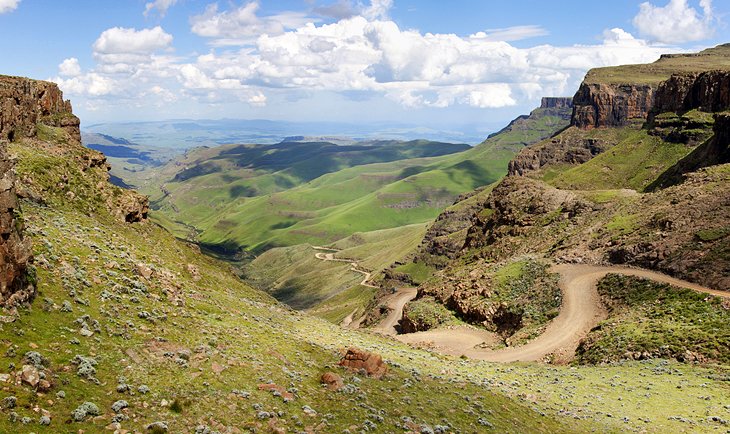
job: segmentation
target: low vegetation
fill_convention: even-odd
[[[609,316],[583,342],[578,350],[578,362],[583,363],[603,363],[629,359],[669,358],[687,362],[699,362],[730,363],[730,329],[727,325],[730,320],[730,303],[726,300],[689,290],[638,278],[618,275],[610,275],[599,282],[598,291],[608,308]]]

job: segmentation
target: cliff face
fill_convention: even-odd
[[[54,199],[70,205],[97,202],[103,202],[107,209],[125,222],[138,222],[147,219],[148,207],[147,198],[130,191],[115,191],[109,183],[109,166],[103,153],[82,147],[78,118],[72,112],[71,102],[64,100],[62,92],[54,83],[19,77],[0,76],[0,139],[13,144],[15,152],[23,152],[22,160],[45,158],[52,169],[42,173],[24,173],[17,185],[18,196],[42,202]],[[21,166],[28,162],[21,160]],[[84,211],[91,212],[88,206]]]
[[[31,258],[31,240],[23,237],[22,223],[17,214],[20,210],[15,190],[15,177],[13,173],[13,163],[7,156],[5,143],[0,141],[0,307],[11,307],[30,300],[35,296],[35,290],[32,281],[27,274],[29,262]]]
[[[543,97],[541,100],[541,104],[540,108],[549,109],[569,109],[573,107],[573,97]]]
[[[667,112],[684,112],[695,109],[707,112],[716,112],[724,110],[730,107],[730,71],[707,71],[693,74],[676,74],[660,84],[657,90],[652,114]]]
[[[624,126],[633,121],[644,121],[654,104],[655,87],[651,85],[632,85],[590,84],[583,82],[573,99],[573,112],[571,125],[581,128],[591,128],[617,126]]]
[[[72,137],[80,142],[79,119],[73,115],[70,101],[64,101],[62,93],[55,83],[47,82],[18,77],[0,76],[0,138],[13,141],[24,137],[28,138],[36,136],[37,124],[41,123],[50,126],[63,128]]]

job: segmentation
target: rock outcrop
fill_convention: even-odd
[[[125,222],[138,222],[146,220],[149,209],[147,198],[131,191],[120,190],[108,183],[110,167],[103,153],[82,147],[78,118],[73,114],[70,101],[64,100],[62,92],[54,83],[19,77],[0,76],[0,140],[11,142],[23,142],[23,146],[45,151],[49,155],[62,158],[63,163],[56,162],[54,169],[58,171],[58,179],[23,176],[17,186],[19,196],[42,202],[52,196],[70,204],[74,203],[103,201],[110,212]],[[69,182],[72,176],[84,177],[83,182]]]
[[[541,104],[540,108],[547,109],[571,109],[573,106],[573,97],[543,97],[541,100]]]
[[[583,82],[573,99],[573,112],[571,125],[581,128],[590,128],[624,126],[634,121],[643,122],[654,105],[655,86],[647,84],[639,85],[617,85],[597,83],[588,84]]]
[[[13,141],[22,137],[30,138],[36,136],[38,123],[50,126],[63,128],[66,132],[80,143],[79,119],[73,115],[70,101],[63,99],[63,94],[55,83],[48,82],[19,77],[0,76],[0,138]]]
[[[7,155],[4,142],[0,142],[0,307],[11,307],[31,300],[35,295],[34,281],[28,270],[31,254],[31,244],[30,239],[24,237],[22,221],[19,216],[20,209],[15,191],[15,177],[12,170],[13,164],[9,159]]]
[[[674,74],[667,80],[661,83],[656,91],[652,114],[667,112],[684,112],[695,109],[707,112],[719,112],[730,108],[730,71],[722,71],[718,70],[687,74]]]
[[[356,348],[349,348],[346,353],[342,358],[339,365],[355,372],[362,372],[371,377],[379,379],[383,377],[387,372],[387,366],[379,354],[373,353]]]

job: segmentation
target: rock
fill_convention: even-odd
[[[147,431],[152,431],[153,433],[166,432],[168,431],[168,426],[166,422],[162,421],[156,421],[146,426]]]
[[[15,176],[13,172],[13,163],[8,157],[5,143],[0,141],[0,289],[0,307],[10,308],[30,301],[35,297],[36,291],[34,286],[35,274],[35,269],[28,266],[32,256],[32,247],[30,238],[24,236],[22,222],[16,217],[20,209],[15,188]],[[4,123],[4,119],[11,114],[6,113],[8,102],[2,95],[7,91],[3,88],[4,82],[0,76],[0,138],[5,134],[10,134],[6,130],[9,126]]]
[[[63,94],[55,83],[18,77],[0,76],[0,139],[11,141],[27,138],[35,137],[37,133],[37,123],[62,128],[74,139],[80,144],[79,119],[73,115],[70,101],[63,99]]]
[[[369,352],[356,348],[349,348],[339,363],[339,365],[356,372],[365,372],[368,376],[379,379],[383,377],[387,372],[387,366],[384,362],[379,354]]]
[[[128,402],[124,400],[118,400],[112,404],[111,409],[116,413],[118,413],[129,406]]]
[[[329,390],[334,391],[338,391],[344,386],[344,382],[341,377],[337,374],[332,372],[327,372],[322,375],[321,379],[321,383],[326,385]]]
[[[40,374],[37,368],[31,365],[23,365],[22,370],[20,376],[22,382],[29,385],[34,388],[39,384],[40,380]]]
[[[48,392],[52,387],[53,386],[51,382],[45,379],[41,379],[38,384],[37,391],[42,392]]]
[[[150,267],[145,264],[141,263],[140,263],[136,265],[137,274],[148,280],[149,280],[153,273],[153,271]]]
[[[641,85],[590,83],[584,81],[573,99],[573,115],[571,121],[571,125],[581,128],[592,128],[618,126],[625,126],[633,120],[644,121],[653,106],[656,86],[652,85]]]

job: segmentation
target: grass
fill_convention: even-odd
[[[629,358],[673,358],[682,361],[707,361],[730,364],[730,329],[726,326],[730,320],[730,312],[722,299],[693,291],[632,277],[610,275],[600,281],[598,287],[599,294],[607,303],[610,317],[601,323],[580,346],[578,352],[578,361],[582,363],[596,363],[609,362]]]
[[[553,167],[543,179],[558,188],[578,190],[609,190],[626,188],[638,191],[642,191],[661,174],[691,152],[693,148],[680,143],[665,142],[661,138],[647,134],[647,130],[632,130],[628,128],[616,128],[616,130],[626,130],[626,134],[608,150],[598,155],[587,162],[578,166],[564,167]]]
[[[458,325],[463,323],[454,314],[442,304],[436,301],[433,297],[428,296],[409,302],[404,310],[404,315],[417,331],[423,331],[453,325]]]
[[[709,242],[715,241],[725,237],[730,234],[730,227],[720,227],[722,228],[705,229],[701,230],[696,233],[696,236],[700,241]]]
[[[730,48],[725,44],[720,46],[704,50],[700,53],[689,58],[682,55],[677,55],[663,58],[651,64],[630,65],[602,68],[596,68],[589,71],[584,81],[589,84],[597,83],[614,84],[628,84],[637,85],[646,84],[655,86],[667,79],[673,74],[697,72],[713,70],[730,70]]]
[[[371,300],[374,293],[372,289],[359,285],[363,277],[361,273],[351,272],[349,263],[325,261],[314,258],[316,251],[307,244],[288,247],[274,248],[264,253],[243,267],[246,278],[257,287],[269,292],[288,304],[301,309],[308,309],[312,314],[324,317],[338,324],[356,308],[360,313]],[[375,275],[394,262],[402,259],[415,249],[423,237],[425,225],[411,225],[398,228],[362,233],[357,233],[331,244],[338,250],[336,257],[356,260],[360,268],[369,270]]]
[[[186,167],[209,166],[198,175],[177,181],[166,181],[163,186],[170,194],[163,197],[159,183],[148,184],[143,190],[150,193],[157,212],[168,217],[159,221],[171,228],[179,222],[196,227],[200,231],[199,240],[209,245],[228,244],[258,254],[273,247],[289,246],[306,243],[320,245],[334,242],[357,232],[369,232],[431,221],[460,194],[495,181],[506,173],[507,163],[524,145],[548,136],[567,124],[567,119],[538,109],[533,118],[516,122],[512,128],[471,149],[454,154],[440,156],[432,151],[414,152],[412,143],[402,147],[402,160],[376,163],[378,149],[363,151],[357,158],[331,165],[325,164],[315,156],[308,161],[306,169],[280,169],[276,157],[266,165],[244,159],[258,147],[234,145],[212,149],[201,149],[157,170],[161,179],[173,179],[180,170],[176,162]],[[326,173],[310,171],[316,165],[328,168]],[[248,161],[249,165],[237,166],[233,161]],[[242,196],[230,193],[234,190],[248,192]],[[424,149],[433,145],[417,142]],[[177,232],[186,232],[184,227]]]
[[[407,274],[414,283],[414,284],[419,285],[425,282],[431,277],[436,270],[428,265],[422,262],[410,262],[403,265],[401,265],[395,268],[396,272]]]

